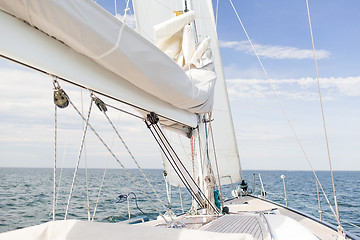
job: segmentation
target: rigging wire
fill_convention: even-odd
[[[159,137],[161,136],[159,134],[157,138],[155,134],[156,130],[157,129],[151,129],[149,124],[145,121],[145,122],[149,129],[155,140],[158,144],[161,150],[164,154],[164,155],[174,170],[185,187],[196,201],[200,206],[201,204],[197,198],[196,197],[195,198],[196,194],[185,180],[185,178],[182,173],[179,169],[177,165],[173,163],[170,159],[171,159],[171,155],[169,150],[165,148],[165,144],[163,140]]]
[[[191,176],[187,169],[180,160],[180,159],[171,145],[163,132],[158,125],[159,124],[155,124],[156,129],[157,128],[161,135],[164,140],[164,141],[169,147],[174,154],[177,159],[178,159],[180,164],[185,171],[189,177],[189,178],[198,189],[198,193],[196,193],[203,196],[201,197],[205,199],[205,200],[214,211],[218,213],[218,211],[216,207],[214,206],[213,205],[201,190],[198,186],[195,181]]]
[[[316,54],[314,40],[312,27],[310,15],[310,10],[308,0],[306,0],[307,11],[309,24],[309,28],[311,36],[312,45],[313,51],[314,61],[316,73],[317,85],[319,94],[319,98],[321,109],[323,125],[323,127],[325,139],[327,151],[329,164],[330,168],[332,183],[334,197],[335,207],[337,215],[337,218],[340,219],[338,204],[334,180],[332,165],[330,154],[329,142],[328,141],[327,131],[325,117],[324,109],[323,105],[322,96],[319,77]]]
[[[56,77],[56,79],[61,80],[68,83],[81,88],[86,89],[95,93],[113,100],[120,103],[124,104],[142,112],[148,112],[148,110],[139,106],[133,104],[129,102],[124,101],[120,99],[113,97],[112,96],[84,86],[68,79],[64,78],[60,76],[53,75],[53,74],[36,67],[17,60],[13,58],[0,54],[0,57],[16,63],[28,68],[34,70],[52,77]],[[173,123],[180,124],[180,125],[189,127],[191,127],[187,125],[176,120],[160,114],[158,114],[158,116],[165,120],[167,120]],[[136,116],[136,115],[130,113],[123,110],[122,111],[131,115]],[[112,107],[116,109],[118,108]],[[137,116],[140,118],[142,117]]]
[[[233,0],[229,0],[230,3],[238,19],[239,23],[240,23],[249,42],[255,54],[268,81],[272,90],[273,94],[275,95],[276,99],[280,106],[283,113],[286,118],[289,125],[298,143],[298,144],[302,151],[306,160],[310,167],[315,177],[317,182],[318,182],[324,196],[331,210],[339,225],[340,225],[340,223],[334,210],[322,186],[314,169],[311,163],[308,158],[306,153],[302,145],[300,140],[297,135],[293,126],[292,125],[288,116],[273,85],[271,80],[260,59],[259,55],[258,55],[254,46],[242,22],[232,1]]]

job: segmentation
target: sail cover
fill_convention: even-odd
[[[217,177],[217,172],[216,165],[218,165],[220,180],[221,184],[227,184],[240,181],[240,162],[228,97],[219,48],[212,3],[211,0],[186,0],[189,11],[194,11],[195,15],[195,20],[192,24],[193,29],[196,29],[197,41],[199,47],[208,37],[210,39],[211,59],[217,76],[214,93],[214,102],[213,106],[211,127],[214,138],[215,151],[211,139],[208,145],[208,151],[214,173]],[[138,32],[151,41],[156,42],[156,34],[154,31],[154,27],[172,18],[174,11],[185,10],[185,0],[133,0]],[[191,141],[187,137],[176,132],[168,128],[167,135],[171,142],[173,147],[178,154],[189,171],[196,173],[200,167],[193,160],[193,153],[191,147]],[[166,161],[164,161],[164,168],[168,174],[167,179],[169,183],[175,186],[183,185],[179,179]],[[195,150],[198,146],[198,142],[196,137],[195,140]],[[215,164],[215,152],[219,164]],[[204,149],[202,149],[202,155],[204,155]],[[209,133],[209,139],[211,138]],[[199,155],[199,149],[197,151]]]
[[[192,113],[211,112],[213,101],[214,78],[205,81],[190,78],[174,61],[152,43],[139,34],[91,0],[74,1],[70,0],[40,0],[36,1],[16,0],[0,0],[0,9],[24,21],[94,61],[104,68],[120,76],[144,91],[180,109],[184,109]]]

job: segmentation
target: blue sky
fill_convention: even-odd
[[[328,166],[326,149],[323,131],[311,41],[305,0],[280,1],[268,1],[234,1],[235,6],[256,48],[311,162],[316,169],[327,170]],[[254,169],[309,170],[309,167],[270,88],[267,80],[250,48],[245,35],[228,1],[222,0],[219,6],[218,31],[222,57],[243,169]],[[333,167],[338,170],[360,170],[360,71],[358,66],[360,53],[360,2],[356,0],[339,1],[331,0],[309,0],[315,44],[317,51],[320,81],[324,104],[331,156],[333,161]],[[47,76],[36,73],[4,60],[0,60],[0,77],[5,84],[0,85],[1,105],[0,166],[52,167],[52,150],[53,106],[51,102],[52,86]],[[139,130],[142,123],[133,122],[125,116],[121,115],[119,123],[132,149],[143,149],[137,156],[144,167],[161,168],[161,162],[149,135]],[[70,110],[64,110],[60,130],[60,139],[67,143],[59,146],[60,159],[62,155],[75,159],[78,153],[79,143],[72,134],[81,136],[81,121],[71,116]],[[105,132],[105,138],[111,143],[113,136],[103,119],[95,116],[93,122],[97,121]],[[114,14],[114,1],[98,1],[98,3]],[[62,83],[80,103],[80,90]],[[93,160],[89,155],[89,167],[104,167],[104,161],[98,162],[95,155]],[[93,150],[102,148],[94,136],[89,136],[89,144]],[[118,13],[123,14],[123,1],[118,1]],[[65,160],[64,166],[71,167],[76,163]],[[119,150],[119,155],[125,159],[127,155]],[[118,167],[110,161],[109,167]],[[118,118],[118,114],[113,114],[114,119]],[[105,154],[97,153],[104,159]]]

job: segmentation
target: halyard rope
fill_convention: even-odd
[[[125,172],[134,185],[137,186],[140,191],[143,192],[146,197],[149,201],[154,207],[155,210],[159,213],[160,213],[159,209],[157,208],[151,200],[151,199],[148,195],[142,188],[135,180],[131,175],[126,168],[118,158],[112,151],[100,136],[90,123],[87,123],[87,124],[93,132],[98,138],[102,143],[104,146],[125,171]],[[69,103],[72,105],[75,110],[83,120],[85,120],[84,116],[81,113],[76,107],[70,99],[69,98]]]
[[[89,199],[88,182],[88,170],[87,165],[86,148],[86,144],[84,141],[84,151],[85,169],[85,177],[86,189],[87,205],[88,221],[90,221],[90,206]],[[83,92],[81,88],[81,108],[82,114],[84,114],[83,107]],[[84,121],[83,123],[83,129],[84,127]]]
[[[297,135],[294,128],[291,123],[285,110],[279,98],[270,78],[261,61],[259,55],[258,55],[254,46],[242,22],[232,1],[233,0],[229,0],[230,3],[238,19],[238,20],[241,25],[248,40],[255,54],[268,81],[272,90],[272,91],[276,98],[280,106],[283,113],[286,118],[289,125],[298,143],[298,144],[302,151],[306,160],[310,167],[315,177],[317,182],[318,182],[320,187],[327,202],[339,225],[340,225],[340,223],[334,210],[322,186],[312,165],[309,160],[300,140]]]
[[[321,108],[322,117],[323,125],[324,132],[327,150],[328,157],[331,175],[333,191],[334,197],[335,207],[337,215],[337,218],[340,219],[340,218],[337,199],[335,186],[333,172],[330,154],[330,152],[327,134],[325,117],[323,105],[321,90],[320,86],[319,75],[317,64],[316,54],[315,50],[314,39],[313,34],[309,7],[308,0],[306,0],[307,11],[308,17],[309,25],[311,36],[313,52],[315,66],[316,72],[317,83]],[[340,226],[341,226],[339,221],[338,222]]]
[[[119,139],[120,139],[125,148],[141,173],[148,184],[154,193],[159,202],[163,205],[164,208],[166,208],[165,204],[162,201],[156,190],[154,189],[153,185],[152,185],[144,172],[137,161],[127,145],[121,136],[112,122],[104,110],[103,112],[104,114],[107,119],[111,125]]]
[[[67,218],[69,207],[71,201],[72,195],[74,188],[75,183],[78,171],[81,158],[82,152],[84,148],[85,140],[86,135],[89,124],[89,122],[92,106],[92,100],[89,107],[89,109],[87,119],[83,119],[86,123],[86,124],[84,128],[81,145],[77,162],[76,167],[74,173],[73,179],[70,191],[66,208],[64,220],[68,219]],[[70,99],[69,100],[71,103]],[[89,217],[89,214],[88,215]]]
[[[52,174],[54,174],[53,178],[54,176],[53,182],[54,180],[53,201],[53,220],[57,219],[56,218],[56,199],[57,195],[56,188],[56,167],[57,149],[57,107],[54,103],[55,110],[54,111],[54,173]]]
[[[103,175],[100,185],[97,198],[96,203],[94,209],[93,215],[91,221],[94,221],[95,216],[97,209],[98,204],[100,199],[101,193],[105,178],[108,166],[109,159],[110,155],[107,159]],[[111,145],[111,149],[112,148],[115,140],[116,134],[117,133],[114,133]],[[119,119],[120,117],[120,112],[119,114]]]

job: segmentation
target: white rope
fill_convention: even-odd
[[[84,153],[85,171],[85,177],[86,189],[87,205],[88,221],[90,221],[90,206],[89,199],[88,182],[88,172],[87,165],[86,148],[86,142],[84,142]],[[81,106],[82,114],[84,114],[83,107],[83,93],[81,88]],[[85,128],[84,123],[83,121],[83,128]]]
[[[108,155],[108,156],[105,167],[103,175],[99,189],[97,198],[96,203],[95,205],[93,214],[91,222],[92,221],[94,221],[95,216],[97,209],[98,204],[99,202],[102,189],[104,182],[105,177],[107,172],[108,164],[110,157],[110,155]],[[116,135],[116,133],[114,133],[111,145],[111,148],[113,148],[114,143]],[[120,118],[120,114],[119,112],[118,121],[119,123]]]
[[[57,194],[56,189],[56,171],[57,145],[57,106],[54,104],[55,109],[54,114],[55,114],[54,119],[54,168],[53,179],[54,183],[53,196],[53,213],[52,211],[53,218],[53,222],[56,218],[56,198]]]
[[[318,182],[324,196],[330,208],[338,222],[339,223],[337,216],[321,184],[313,167],[307,156],[305,151],[302,145],[300,140],[297,135],[294,128],[291,123],[285,110],[280,100],[269,76],[262,63],[250,38],[232,2],[232,0],[229,0],[236,15],[238,19],[238,20],[242,27],[253,50],[260,64],[263,71],[264,72],[269,83],[273,93],[275,96],[280,106],[282,111],[285,116],[290,127],[298,143],[298,144],[302,151],[306,160],[310,167],[315,177],[317,182]]]
[[[100,136],[90,123],[87,123],[87,124],[93,132],[98,138],[109,152],[120,165],[125,171],[126,174],[134,185],[137,186],[140,191],[143,192],[146,197],[149,201],[154,207],[154,208],[160,215],[160,212],[153,203],[148,195],[143,189],[135,180],[131,175],[126,168],[119,159],[112,151]],[[84,117],[81,113],[76,107],[70,99],[69,98],[69,102],[73,107],[79,115],[84,121],[86,121]],[[165,208],[166,210],[166,207]]]
[[[127,145],[121,136],[108,116],[105,111],[103,112],[105,116],[109,122],[116,133],[118,137],[121,141],[127,151],[139,170],[150,187],[154,193],[158,200],[163,206],[165,208],[166,208],[165,204],[162,201],[160,197],[155,189],[140,166],[139,164],[132,153]]]
[[[99,189],[96,203],[94,209],[93,215],[91,221],[94,221],[95,216],[97,209],[97,208],[99,201],[103,185],[107,170],[108,166],[108,162],[109,158],[108,158],[106,163],[106,167],[105,167],[103,175]]]
[[[315,67],[316,71],[317,83],[321,108],[322,117],[323,125],[324,132],[327,150],[328,157],[331,175],[333,191],[334,197],[335,207],[337,215],[337,218],[340,219],[338,204],[334,180],[332,165],[331,161],[329,145],[328,141],[326,124],[324,111],[322,97],[320,85],[319,75],[317,63],[315,47],[312,27],[309,7],[308,0],[306,0],[307,10],[309,25],[311,36],[313,52]],[[339,220],[338,223],[340,224]]]
[[[77,175],[80,163],[82,153],[84,146],[85,139],[87,131],[89,124],[89,120],[92,107],[92,100],[89,107],[89,110],[88,115],[86,120],[84,119],[82,120],[86,121],[86,124],[84,129],[83,134],[81,145],[77,162],[74,172],[73,180],[72,183],[68,199],[66,208],[64,220],[68,219],[67,218],[69,207],[71,201],[72,195],[74,188],[75,182]],[[71,102],[70,100],[69,98],[69,102]]]
[[[124,15],[122,20],[123,20],[124,23],[125,21],[127,16],[127,12],[130,11],[129,4],[129,0],[127,0],[126,4],[126,8],[124,10]]]
[[[62,177],[63,173],[64,163],[65,158],[67,149],[68,138],[67,138],[65,146],[63,155],[62,160],[60,174],[58,183],[57,187],[56,196],[56,203],[55,207],[57,207],[57,203],[58,201],[59,195],[61,188]]]

